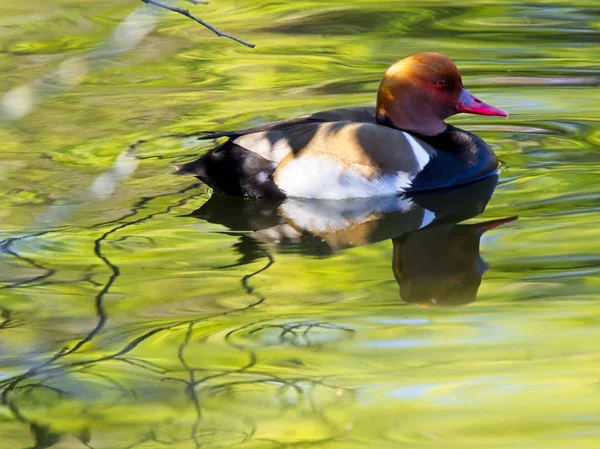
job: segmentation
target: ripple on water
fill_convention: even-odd
[[[394,0],[220,1],[184,6],[210,23],[258,45],[254,51],[213,35],[185,17],[164,11],[153,32],[127,53],[131,39],[118,39],[126,46],[112,53],[102,43],[138,5],[122,1],[82,2],[8,2],[1,15],[0,98],[8,93],[10,117],[24,116],[1,130],[2,225],[0,323],[0,386],[11,407],[1,407],[2,447],[187,448],[301,448],[556,449],[598,447],[599,290],[599,209],[598,1],[588,0],[551,0],[526,4],[517,0],[484,0],[401,2]],[[477,302],[453,309],[422,308],[400,303],[390,272],[392,241],[329,253],[327,258],[308,258],[297,251],[269,248],[277,262],[269,269],[239,237],[222,226],[184,218],[208,199],[207,187],[191,188],[195,181],[169,175],[172,163],[190,160],[214,142],[199,143],[192,134],[203,129],[233,129],[341,106],[372,105],[383,70],[398,58],[426,50],[450,54],[463,73],[465,85],[484,100],[510,111],[510,120],[464,115],[450,118],[450,122],[480,135],[507,165],[485,213],[489,217],[521,216],[518,222],[482,237],[480,251],[491,268],[483,274]],[[71,207],[75,199],[129,147],[135,145],[139,168],[108,197]],[[95,63],[80,64],[86,53]]]
[[[228,341],[237,346],[247,348],[262,348],[286,346],[317,346],[339,342],[352,338],[355,332],[353,328],[336,323],[316,321],[266,321],[258,323],[253,323],[231,331],[227,335]]]

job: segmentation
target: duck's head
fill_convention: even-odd
[[[398,61],[387,70],[379,86],[377,98],[377,119],[380,123],[426,135],[434,135],[443,132],[447,126],[444,121],[447,117],[461,112],[475,114],[508,117],[508,112],[482,102],[463,87],[461,76],[455,64],[446,56],[436,53],[422,53]]]

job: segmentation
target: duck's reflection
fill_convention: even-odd
[[[282,251],[318,255],[327,255],[346,248],[360,246],[391,239],[393,243],[393,274],[400,287],[400,295],[405,302],[436,306],[467,304],[475,300],[483,274],[489,267],[479,255],[480,239],[484,232],[516,219],[512,217],[473,224],[456,224],[483,213],[499,179],[495,176],[482,181],[448,191],[390,198],[376,198],[336,201],[297,199],[275,200],[246,200],[235,197],[214,195],[191,216],[225,226],[238,235],[238,231],[251,231],[242,235],[235,247],[241,256],[237,265],[248,263],[263,257],[265,244],[277,244]]]

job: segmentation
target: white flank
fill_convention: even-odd
[[[423,147],[413,136],[408,133],[403,133],[410,145],[414,155],[419,165],[419,171],[423,169],[429,162],[431,158],[430,154],[426,151]]]
[[[293,197],[323,199],[343,199],[393,196],[403,192],[409,187],[413,177],[413,173],[398,172],[369,179],[362,174],[358,169],[354,169],[331,157],[321,156],[295,159],[286,165],[278,175],[276,181],[279,188],[285,192],[287,196]]]

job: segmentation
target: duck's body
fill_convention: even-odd
[[[336,109],[232,132],[219,132],[206,135],[202,139],[229,137],[226,142],[192,162],[178,166],[178,173],[194,175],[218,192],[253,197],[294,197],[336,199],[395,195],[408,191],[427,190],[465,184],[493,174],[497,171],[497,160],[492,150],[476,135],[444,123],[443,118],[459,111],[488,114],[493,115],[507,115],[503,112],[482,103],[463,89],[458,73],[451,70],[454,66],[447,58],[436,54],[424,54],[426,64],[441,63],[444,74],[434,73],[432,80],[444,75],[444,82],[459,88],[456,94],[435,87],[433,99],[440,104],[433,108],[421,106],[431,101],[421,95],[414,98],[405,82],[398,83],[399,74],[414,68],[414,61],[406,67],[397,68],[407,59],[389,68],[379,89],[377,108],[363,107]],[[401,89],[404,107],[397,108],[397,89]],[[470,96],[471,105],[462,106],[465,100],[463,91]],[[421,116],[414,114],[420,109],[424,111]],[[410,105],[412,110],[407,116],[406,109]],[[416,93],[423,87],[413,88]]]

